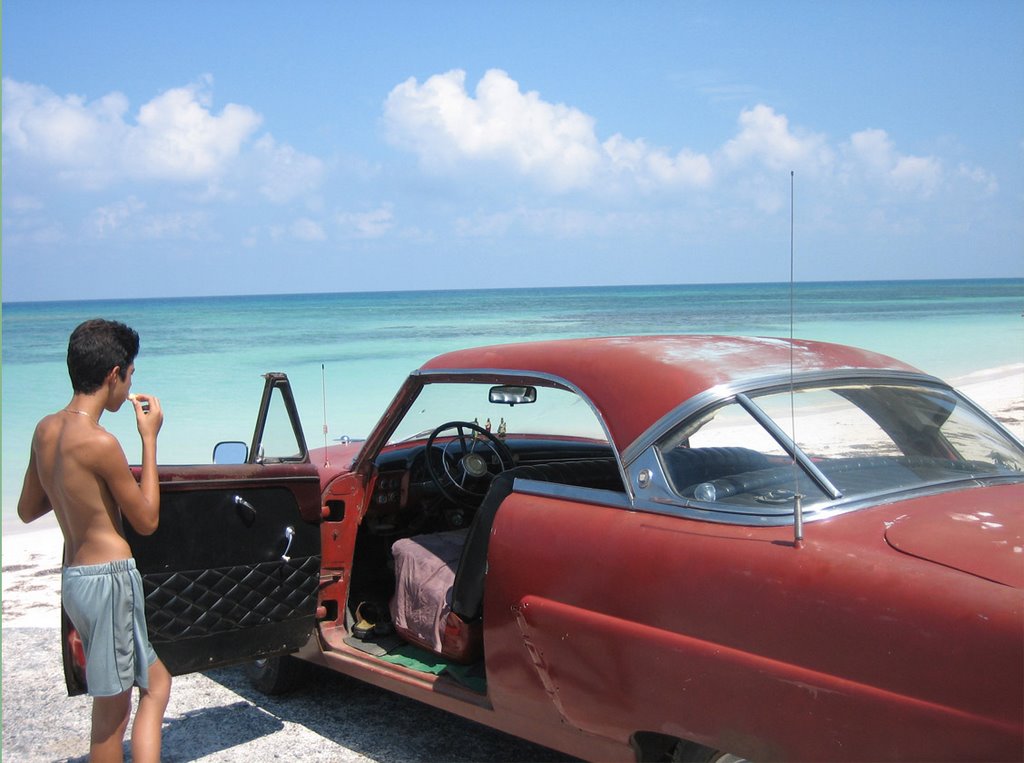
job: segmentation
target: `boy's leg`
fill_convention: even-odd
[[[171,684],[171,676],[162,662],[158,658],[148,669],[148,689],[140,689],[140,698],[132,729],[131,742],[133,763],[156,763],[160,760],[162,724],[170,694]]]
[[[123,741],[131,710],[131,692],[127,691],[114,696],[93,698],[92,717],[92,727],[90,743],[90,763],[118,762],[123,761]]]

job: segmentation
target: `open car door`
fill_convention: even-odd
[[[143,537],[126,525],[125,532],[143,579],[147,626],[154,649],[173,676],[293,651],[305,644],[314,631],[320,564],[320,487],[317,469],[311,464],[288,379],[283,373],[268,373],[251,448],[242,443],[229,444],[236,451],[235,464],[160,467],[161,510],[158,531]],[[86,691],[82,645],[67,615],[63,614],[62,634],[65,677],[70,695]]]

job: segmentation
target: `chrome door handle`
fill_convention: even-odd
[[[233,500],[235,504],[244,508],[252,512],[254,516],[256,514],[256,510],[254,506],[239,495],[235,495]]]
[[[242,520],[246,527],[251,527],[255,522],[257,518],[257,512],[254,506],[239,495],[237,493],[233,498],[233,503],[241,510],[245,510],[239,512],[241,516]]]
[[[287,541],[286,547],[281,557],[282,560],[286,562],[290,561],[289,551],[294,539],[295,533],[294,527],[290,526],[285,528],[285,537]]]

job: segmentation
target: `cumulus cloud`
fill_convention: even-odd
[[[853,134],[844,148],[848,158],[848,171],[852,174],[858,174],[867,179],[879,181],[889,188],[905,193],[927,197],[933,194],[939,187],[942,181],[943,171],[941,161],[935,157],[906,155],[898,153],[886,131],[878,129],[867,129]]]
[[[885,130],[867,129],[837,141],[824,134],[793,125],[787,116],[762,103],[740,111],[736,132],[708,155],[685,147],[674,151],[650,145],[645,139],[615,134],[603,140],[598,137],[595,118],[574,107],[544,100],[536,91],[525,92],[506,72],[496,69],[486,72],[471,94],[466,88],[466,73],[460,69],[432,76],[421,83],[412,77],[394,88],[384,103],[384,121],[391,143],[414,153],[426,170],[460,178],[483,167],[499,167],[554,194],[576,191],[599,193],[640,191],[645,194],[676,190],[707,192],[731,187],[738,198],[748,199],[755,207],[771,214],[783,206],[785,195],[771,178],[793,169],[805,178],[830,183],[858,183],[862,188],[886,191],[908,199],[928,199],[954,179],[973,184],[991,194],[999,187],[995,177],[980,168],[962,165],[951,174],[938,157],[900,153]]]
[[[268,134],[259,138],[247,154],[247,146],[263,119],[252,107],[230,103],[216,113],[212,103],[212,77],[206,76],[191,84],[166,90],[142,105],[132,117],[127,97],[117,91],[90,101],[78,95],[58,95],[46,87],[3,78],[3,146],[5,163],[12,159],[31,163],[34,168],[48,171],[75,188],[100,189],[126,180],[208,185],[210,198],[223,193],[221,184],[229,172],[243,178],[256,177],[255,187],[269,200],[280,203],[312,189],[321,181],[322,162],[276,141]],[[244,154],[243,167],[237,166]]]
[[[536,176],[555,189],[564,190],[585,185],[591,178],[600,160],[600,148],[595,136],[593,119],[575,108],[543,101],[536,92],[521,93],[517,83],[501,70],[489,70],[477,85],[474,98],[465,90],[465,71],[455,70],[433,76],[421,85],[412,77],[393,89],[385,101],[385,119],[393,142],[417,153],[425,166],[441,170],[466,158],[487,160],[506,165],[524,174]]]
[[[592,188],[600,179],[631,180],[643,187],[676,183],[705,184],[712,174],[706,158],[685,150],[674,156],[649,146],[643,141],[615,135],[603,143],[597,137],[594,118],[571,106],[544,101],[536,91],[522,92],[518,83],[501,70],[493,69],[486,72],[471,95],[465,87],[466,73],[460,69],[433,76],[421,84],[413,77],[393,88],[384,105],[384,120],[392,143],[416,153],[425,169],[437,172],[451,172],[470,162],[484,162],[504,167],[556,192]]]
[[[777,113],[768,105],[761,104],[741,112],[738,120],[740,129],[737,135],[725,143],[722,149],[722,156],[733,165],[747,165],[755,163],[774,171],[797,170],[819,173],[828,169],[833,163],[834,155],[823,135],[805,132],[799,133],[793,131],[786,116]]]

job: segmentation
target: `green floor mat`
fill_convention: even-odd
[[[471,665],[462,665],[450,662],[439,656],[418,647],[409,644],[405,644],[378,658],[387,662],[409,668],[416,671],[437,675],[446,674],[468,688],[481,694],[486,693],[486,679],[482,661]]]

